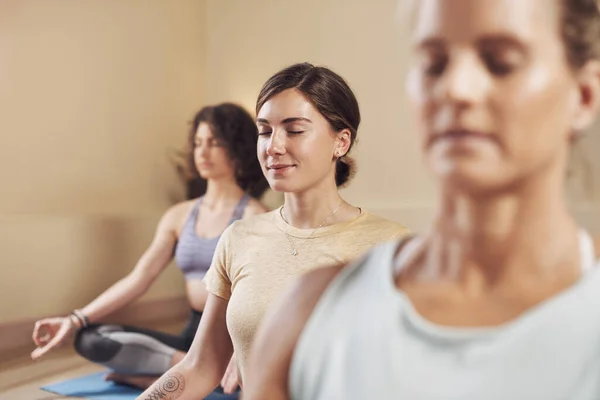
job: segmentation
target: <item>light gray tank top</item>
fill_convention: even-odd
[[[595,263],[593,245],[588,233],[582,232],[580,239],[582,267],[587,272],[576,284],[535,307],[511,322],[495,328],[454,328],[437,325],[423,318],[416,312],[407,296],[395,287],[393,275],[394,255],[398,243],[390,243],[379,246],[362,259],[344,269],[326,290],[303,330],[293,356],[289,378],[289,392],[293,400],[587,400],[600,400],[600,268],[593,268]],[[399,255],[406,255],[407,247]]]

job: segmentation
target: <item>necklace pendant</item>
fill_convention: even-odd
[[[296,249],[293,249],[292,253],[290,253],[294,256],[296,256],[298,253]]]

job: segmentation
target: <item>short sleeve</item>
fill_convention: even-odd
[[[203,280],[207,289],[210,293],[228,301],[231,296],[231,281],[229,272],[231,268],[231,255],[232,251],[231,247],[232,225],[230,225],[222,234],[217,244],[211,265]]]
[[[412,233],[410,229],[399,224],[398,223],[392,231],[390,236],[388,240],[392,241],[401,240],[406,238],[412,236]]]

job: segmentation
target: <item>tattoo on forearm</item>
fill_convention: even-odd
[[[178,398],[183,392],[185,388],[185,382],[184,378],[181,374],[177,373],[170,373],[156,382],[156,386],[147,396],[144,400],[174,400]]]

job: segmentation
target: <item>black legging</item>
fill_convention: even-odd
[[[173,354],[177,350],[184,352],[189,351],[202,316],[201,312],[192,310],[191,315],[186,325],[179,335],[175,335],[143,328],[123,325],[94,324],[80,330],[77,334],[74,345],[77,352],[83,357],[91,361],[105,366],[118,373],[145,375],[163,375],[170,367],[170,362]],[[238,399],[240,394],[225,395],[220,384],[214,393],[221,393],[219,399],[227,400]]]

